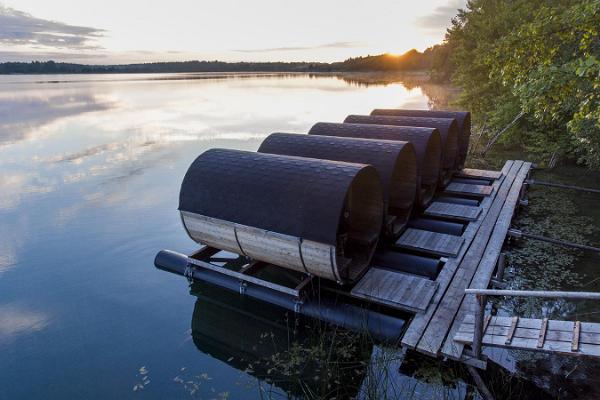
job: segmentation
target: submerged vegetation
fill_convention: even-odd
[[[431,75],[438,80],[449,79],[462,89],[458,102],[461,107],[471,110],[474,116],[474,150],[485,155],[496,142],[523,144],[526,149],[544,157],[549,166],[553,166],[561,159],[571,159],[592,168],[600,168],[600,12],[600,0],[547,1],[543,0],[520,0],[508,2],[501,0],[470,0],[453,20],[440,53],[449,56],[437,58]]]

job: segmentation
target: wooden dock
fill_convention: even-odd
[[[482,345],[575,355],[600,356],[600,324],[583,322],[484,315],[487,296],[527,296],[600,299],[600,293],[548,292],[491,290],[487,288],[503,276],[504,258],[501,251],[510,230],[513,217],[522,201],[531,167],[530,162],[509,160],[500,171],[465,169],[456,173],[455,177],[422,213],[419,224],[406,229],[394,244],[379,251],[378,255],[393,254],[391,258],[382,257],[372,264],[362,277],[351,286],[331,288],[324,284],[321,290],[328,290],[366,306],[370,303],[410,313],[412,317],[400,328],[394,329],[394,340],[400,339],[400,346],[437,358],[447,358],[465,363],[470,367],[485,368],[486,364],[481,352]],[[309,290],[316,277],[306,273],[294,287],[283,286],[254,276],[258,266],[264,267],[264,263],[251,263],[236,272],[213,264],[209,258],[220,250],[208,247],[191,256],[182,275],[192,276],[195,268],[218,273],[239,283],[239,293],[245,293],[248,286],[262,287],[292,300],[294,312],[301,312],[304,302],[314,295]],[[394,312],[377,318],[401,320]],[[421,260],[424,264],[414,263],[415,258]],[[397,261],[400,254],[404,261]],[[411,266],[408,270],[401,263]]]
[[[475,219],[471,218],[461,238],[463,242],[458,252],[449,258],[435,281],[438,287],[427,309],[415,315],[408,325],[400,343],[404,346],[432,356],[446,356],[458,360],[463,360],[464,342],[454,342],[454,338],[466,316],[473,314],[473,307],[469,300],[465,300],[465,289],[472,287],[488,287],[520,196],[521,190],[531,167],[531,163],[520,161],[508,161],[500,173],[493,173],[485,171],[463,170],[460,176],[465,177],[494,179],[492,184],[483,189],[481,184],[473,184],[471,189],[468,183],[450,183],[446,189],[445,194],[456,194],[479,195],[481,199]]]

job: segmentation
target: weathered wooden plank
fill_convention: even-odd
[[[581,343],[577,352],[572,352],[572,343],[569,341],[555,341],[547,339],[541,349],[537,347],[538,338],[528,338],[514,337],[512,341],[508,346],[506,343],[506,336],[502,335],[494,335],[486,334],[483,338],[483,344],[489,346],[531,350],[565,354],[570,355],[586,355],[600,357],[600,345],[592,344],[587,344]],[[459,334],[455,337],[455,341],[467,344],[471,344],[473,339],[473,333],[468,334],[459,332]]]
[[[499,179],[502,175],[502,171],[497,171],[487,170],[475,169],[465,168],[456,172],[455,176],[461,177],[472,178],[478,179],[476,178],[493,179]]]
[[[514,332],[513,337],[528,339],[538,339],[537,347],[542,347],[545,340],[560,341],[568,343],[573,343],[574,339],[574,331],[577,324],[571,321],[566,321],[527,319],[520,318],[516,328]],[[495,320],[491,323],[486,332],[488,334],[498,336],[508,336],[511,328]],[[600,345],[600,333],[596,332],[586,332],[582,330],[580,322],[579,342],[587,344]],[[473,334],[475,328],[473,323],[463,323],[456,333],[462,335]],[[550,324],[557,326],[556,322],[565,323],[571,326],[571,330],[557,330],[549,328]],[[544,341],[540,340],[544,335]]]
[[[519,318],[520,317],[516,316],[512,318],[511,326],[510,326],[506,336],[505,344],[509,345],[511,342],[513,338],[519,319]]]
[[[478,265],[469,287],[474,288],[487,288],[489,284],[508,231],[519,197],[520,189],[530,170],[531,163],[523,163],[511,187],[494,227],[492,234]],[[456,360],[460,360],[464,346],[459,343],[454,343],[453,337],[466,315],[472,315],[478,307],[475,296],[471,295],[464,298],[448,335],[447,339],[442,348],[442,353],[447,356]]]
[[[574,325],[572,339],[572,344],[571,351],[575,352],[579,350],[580,335],[581,325],[579,321],[576,321]]]
[[[499,188],[489,211],[482,221],[481,226],[459,266],[429,324],[425,330],[417,347],[418,351],[428,354],[437,355],[453,323],[464,296],[464,290],[468,287],[480,261],[493,229],[512,184],[523,164],[521,161],[516,161]]]
[[[562,331],[571,333],[573,329],[574,323],[573,321],[554,320],[548,320],[548,330],[558,331]],[[531,329],[539,329],[543,320],[542,319],[526,318],[520,318],[519,327]],[[581,322],[581,326],[582,332],[600,334],[600,323],[588,322]],[[492,319],[494,325],[498,326],[509,327],[512,321],[511,317],[494,316]],[[472,325],[474,321],[473,315],[467,315],[463,323],[465,325]]]
[[[489,196],[493,189],[492,185],[481,185],[462,183],[452,182],[445,188],[444,192],[447,193],[463,195],[474,195]]]
[[[465,221],[472,221],[477,219],[481,212],[481,208],[477,206],[473,206],[441,202],[434,202],[425,210],[424,214],[432,216],[453,218]]]
[[[548,323],[548,318],[544,318],[542,322],[538,337],[538,341],[537,346],[538,348],[542,348],[544,344],[546,336]]]
[[[369,301],[374,303],[383,304],[398,309],[414,312],[420,312],[426,309],[437,288],[437,284],[433,281],[417,276],[373,267],[368,271],[354,287],[351,292],[351,296]]]
[[[412,228],[408,228],[403,234],[395,243],[397,247],[421,251],[431,253],[437,255],[449,257],[455,257],[458,253],[464,241],[463,237]]]
[[[425,313],[416,315],[409,324],[401,340],[402,345],[409,348],[416,348],[417,344],[434,313],[438,304],[443,296],[470,244],[477,232],[480,228],[482,220],[489,211],[490,208],[498,189],[505,178],[504,177],[513,167],[515,162],[510,160],[505,163],[503,170],[503,177],[493,183],[494,190],[493,195],[483,199],[480,205],[482,210],[480,219],[469,224],[462,236],[466,241],[456,258],[449,259],[435,281],[440,285],[431,303]]]

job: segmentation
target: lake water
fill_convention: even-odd
[[[348,113],[364,114],[376,107],[425,108],[447,102],[448,89],[404,78],[381,81],[370,77],[354,79],[325,76],[257,74],[249,75],[198,74],[174,75],[0,76],[0,399],[59,398],[277,398],[289,396],[327,397],[332,395],[368,397],[382,389],[373,382],[392,382],[393,394],[408,393],[415,398],[470,398],[474,391],[470,383],[452,369],[420,358],[400,364],[401,354],[367,344],[348,332],[334,332],[349,347],[336,352],[348,368],[330,377],[311,364],[305,383],[286,382],[298,365],[291,335],[298,331],[281,312],[259,303],[239,302],[239,298],[207,286],[189,284],[182,278],[154,269],[153,256],[163,247],[189,253],[198,247],[186,236],[177,211],[179,187],[186,169],[198,154],[214,146],[255,151],[264,137],[273,132],[305,132],[317,121],[340,122]],[[270,357],[271,364],[256,365],[257,354]],[[320,358],[319,347],[308,343],[304,348],[316,348],[315,353],[302,356]],[[316,327],[303,327],[305,338]],[[508,367],[519,368],[511,355]]]

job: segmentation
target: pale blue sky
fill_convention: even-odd
[[[441,41],[452,17],[466,0],[424,0],[418,1],[366,0],[313,0],[291,1],[261,0],[249,1],[227,0],[210,1],[200,0],[106,0],[93,2],[68,0],[0,0],[0,61],[27,61],[33,59],[46,59],[90,63],[115,63],[197,59],[235,61],[336,61],[355,56],[388,52],[402,53],[412,48],[423,49]]]

